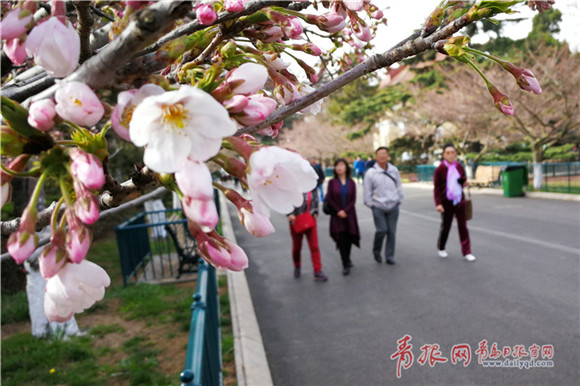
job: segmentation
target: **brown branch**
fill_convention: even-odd
[[[91,14],[91,3],[86,1],[81,1],[77,0],[72,2],[78,14],[78,30],[81,44],[81,48],[79,62],[82,63],[89,59],[92,55],[92,51],[90,45],[90,39],[92,27],[94,20]]]
[[[254,133],[282,120],[325,97],[349,83],[367,74],[375,71],[381,68],[387,67],[408,57],[416,55],[428,49],[434,49],[437,42],[448,38],[471,22],[467,14],[426,38],[418,37],[418,33],[414,34],[384,53],[371,56],[362,63],[356,66],[339,77],[329,82],[315,91],[298,100],[275,111],[264,121],[259,124],[241,129],[235,134],[239,136],[246,133]]]

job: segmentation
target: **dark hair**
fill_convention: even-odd
[[[333,174],[334,178],[338,178],[338,176],[336,172],[336,168],[337,164],[341,162],[345,164],[346,168],[346,177],[348,180],[351,176],[351,169],[349,164],[344,158],[340,158],[335,161],[333,169]]]
[[[375,151],[375,154],[379,153],[377,152],[381,150],[386,150],[388,154],[389,150],[388,147],[384,146],[382,146],[378,147]]]
[[[451,147],[457,152],[457,150],[453,144],[451,143],[447,143],[443,145],[443,152],[445,152],[446,148]]]

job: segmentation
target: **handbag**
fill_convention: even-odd
[[[296,216],[294,222],[292,223],[292,227],[295,233],[302,234],[306,232],[315,227],[316,223],[315,219],[310,213],[311,192],[309,192],[307,198],[307,210],[303,213]]]
[[[468,197],[466,199],[466,204],[465,202],[466,210],[466,220],[468,221],[472,219],[473,215],[473,203],[472,201],[469,186],[467,189],[468,193]]]
[[[335,215],[336,213],[330,206],[326,200],[323,203],[323,207],[322,209],[325,214],[330,215]]]

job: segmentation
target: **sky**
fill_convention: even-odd
[[[413,33],[415,29],[421,27],[429,14],[438,6],[441,0],[397,0],[393,1],[381,0],[376,0],[372,2],[378,6],[383,5],[390,7],[384,11],[389,24],[378,34],[374,41],[378,52],[384,52]],[[580,2],[576,0],[556,0],[554,7],[562,12],[562,21],[560,25],[561,33],[556,36],[559,40],[566,40],[574,51],[580,51]],[[536,13],[523,3],[512,8],[519,12],[509,16],[503,15],[497,19],[524,18],[528,19],[519,23],[506,25],[503,30],[503,35],[515,39],[524,38],[531,30],[533,17]],[[488,36],[478,36],[471,41],[475,43],[483,43],[488,40]]]

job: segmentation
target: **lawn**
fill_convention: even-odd
[[[77,315],[77,322],[85,335],[64,340],[58,337],[42,339],[33,337],[30,333],[26,295],[23,291],[13,295],[2,295],[2,385],[174,385],[179,383],[179,373],[183,370],[189,331],[191,297],[195,290],[195,282],[159,285],[135,284],[123,288],[115,237],[108,237],[95,244],[87,258],[105,268],[111,277],[112,284],[107,290],[104,299],[82,314]],[[224,362],[224,383],[235,384],[235,366],[233,362],[233,340],[230,321],[226,277],[219,277],[222,333],[222,347]]]

